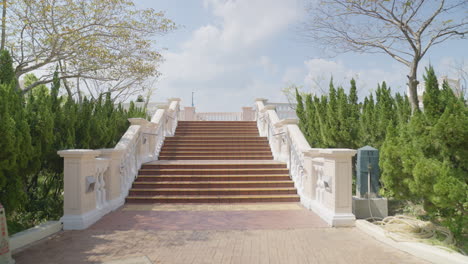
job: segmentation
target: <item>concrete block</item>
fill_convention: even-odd
[[[352,205],[352,209],[353,213],[356,217],[356,219],[364,219],[372,217],[384,218],[388,216],[388,200],[385,198],[361,198],[353,196]]]

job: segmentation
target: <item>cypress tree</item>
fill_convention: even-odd
[[[328,147],[328,143],[327,141],[329,133],[327,118],[328,100],[327,96],[323,95],[322,94],[320,101],[320,103],[318,104],[316,109],[318,110],[317,113],[319,123],[320,137],[320,143],[318,147],[324,148]]]
[[[351,122],[350,118],[351,110],[348,104],[348,98],[343,88],[339,87],[337,91],[337,112],[335,113],[336,119],[336,125],[335,130],[337,134],[335,138],[336,142],[334,147],[343,148],[347,148],[351,147],[353,139],[351,137]]]
[[[10,55],[10,53],[6,50],[1,50],[0,53],[0,83],[6,84],[8,85],[12,84],[14,86],[16,83],[16,81],[14,85],[12,83],[16,80],[15,73],[15,71],[13,67],[13,60]]]
[[[6,50],[0,51],[0,150],[0,201],[5,206],[6,210],[10,212],[19,208],[24,200],[25,196],[23,186],[25,179],[25,169],[30,158],[31,152],[31,139],[28,125],[26,121],[26,116],[24,108],[24,102],[22,96],[16,89],[16,79],[13,68],[11,56]]]
[[[358,103],[358,99],[356,82],[353,78],[350,82],[351,88],[350,86],[350,91],[348,99],[349,107],[349,111],[350,133],[350,138],[351,136],[350,144],[349,148],[358,148],[360,147],[359,142],[360,144],[359,135],[359,128],[360,108],[360,104]]]
[[[324,134],[325,138],[325,143],[327,147],[336,147],[337,143],[338,133],[339,133],[338,128],[339,127],[337,113],[338,107],[336,90],[333,83],[333,79],[331,79],[329,86],[329,94],[328,96],[329,100],[327,106],[326,115],[326,123],[325,121],[326,129],[326,134]]]
[[[303,101],[303,99],[299,92],[298,91],[297,87],[295,90],[296,94],[296,99],[297,103],[296,110],[296,114],[299,120],[299,126],[301,130],[306,136],[306,138],[308,134],[306,129],[308,125],[307,122],[308,121],[306,117]]]
[[[308,134],[307,139],[309,143],[312,147],[315,147],[319,145],[319,138],[320,134],[316,114],[316,107],[314,104],[314,100],[313,102],[312,97],[311,93],[306,95],[305,104],[307,123],[307,128]]]
[[[433,121],[442,115],[444,106],[442,104],[440,100],[440,95],[439,86],[435,72],[433,67],[429,65],[429,68],[426,68],[426,73],[423,77],[425,81],[425,91],[423,95],[424,112],[427,117]]]
[[[389,89],[384,81],[381,86],[380,84],[376,92],[377,101],[375,106],[376,116],[376,131],[374,143],[374,148],[380,148],[380,147],[385,139],[386,132],[389,125],[394,126],[395,124],[395,119],[396,119],[394,106],[395,104],[393,97],[392,98],[390,87]]]

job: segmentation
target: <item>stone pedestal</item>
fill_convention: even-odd
[[[388,216],[388,200],[385,198],[361,198],[353,196],[353,201],[352,205],[353,213],[357,219],[364,219],[372,217],[380,218],[384,218]]]
[[[84,149],[82,150],[66,150],[58,151],[59,155],[64,158],[64,215],[61,219],[64,230],[80,230],[85,229],[97,221],[100,217],[99,213],[96,209],[96,196],[95,185],[90,186],[89,179],[94,178],[96,170],[96,157],[100,155],[101,151]]]
[[[184,120],[187,121],[196,121],[196,116],[195,107],[185,107],[184,110],[185,116]]]

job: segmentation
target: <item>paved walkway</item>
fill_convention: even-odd
[[[296,204],[259,204],[239,205],[128,205],[108,215],[89,229],[82,231],[65,231],[38,243],[14,255],[17,264],[90,263],[122,264],[195,263],[310,263],[427,263],[408,254],[384,245],[355,228],[329,228],[318,216]]]

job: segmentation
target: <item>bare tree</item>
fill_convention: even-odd
[[[42,72],[38,80],[22,90],[26,92],[41,84],[50,83],[57,65],[59,65],[60,78],[64,81],[68,94],[74,93],[70,89],[79,89],[82,81],[95,82],[101,85],[106,84],[106,90],[113,90],[108,87],[117,85],[116,91],[124,89],[127,93],[149,78],[158,77],[158,65],[162,60],[160,53],[154,48],[154,37],[161,35],[176,28],[174,23],[165,17],[163,13],[148,9],[141,10],[136,8],[132,0],[15,0],[8,5],[8,25],[6,29],[6,36],[1,38],[3,42],[6,38],[6,47],[10,50],[16,66],[16,76],[19,80],[24,74],[31,72]],[[74,86],[64,80],[78,80],[78,85]],[[76,90],[77,94],[81,96],[81,90]]]
[[[417,87],[418,83],[417,72],[419,63],[426,54],[430,48],[451,38],[463,38],[468,31],[468,20],[467,16],[468,0],[369,0],[316,0],[311,2],[307,9],[308,17],[304,24],[303,33],[309,39],[324,46],[325,48],[337,53],[348,52],[377,53],[384,53],[408,67],[409,71],[408,77],[409,96],[413,111],[418,108]]]

